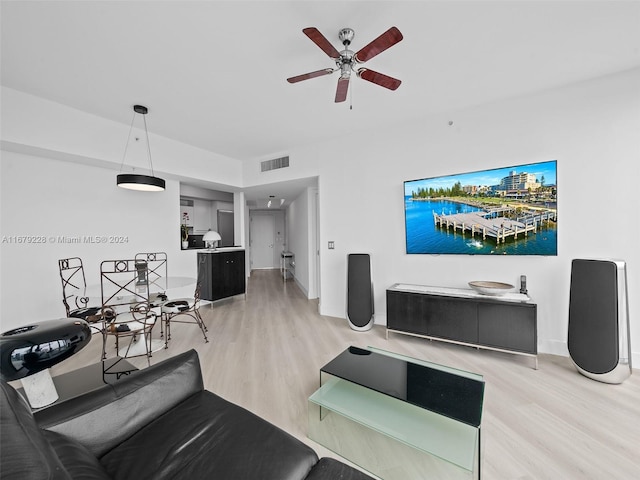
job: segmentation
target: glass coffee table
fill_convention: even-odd
[[[351,346],[320,370],[320,387],[309,399],[309,438],[385,480],[404,480],[418,478],[441,479],[479,479],[481,474],[480,431],[484,392],[484,381],[481,375],[423,361],[371,347],[365,349]]]

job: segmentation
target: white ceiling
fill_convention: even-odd
[[[1,1],[1,81],[4,85],[113,120],[128,124],[133,103],[149,106],[149,131],[240,160],[262,158],[285,153],[293,146],[414,120],[435,113],[445,113],[506,98],[548,89],[640,66],[640,1],[504,1],[200,1]],[[356,51],[395,24],[404,35],[403,41],[366,63],[367,67],[402,80],[402,84],[395,93],[355,77],[351,79],[352,111],[347,103],[333,103],[338,73],[290,85],[285,78],[329,67],[334,63],[300,31],[307,26],[316,26],[340,51],[337,30],[348,25],[357,33],[350,49]]]

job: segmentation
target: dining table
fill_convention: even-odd
[[[128,312],[130,306],[140,302],[140,296],[137,294],[143,294],[147,286],[145,282],[139,282],[137,281],[128,288],[131,290],[135,289],[136,294],[123,292],[122,294],[116,294],[105,299],[103,297],[105,293],[101,284],[89,283],[86,289],[86,296],[90,305],[104,305],[102,301],[109,300],[114,301],[119,305],[116,309],[116,313],[123,313]],[[159,293],[167,294],[168,298],[171,299],[171,293],[181,296],[181,291],[190,286],[195,286],[196,278],[187,276],[166,276],[148,280],[149,296]],[[118,355],[124,358],[144,355],[146,352],[145,342],[148,340],[144,337],[134,342],[130,346],[121,347],[118,351]],[[166,345],[164,340],[156,339],[151,338],[151,346],[150,351],[154,352],[163,349]],[[161,316],[158,312],[157,317]]]

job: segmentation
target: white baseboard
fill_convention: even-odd
[[[300,290],[304,293],[305,297],[309,299],[309,293],[307,289],[302,285],[294,275],[293,279]]]
[[[538,352],[568,357],[569,355],[568,348],[566,342],[557,340],[542,340],[538,339]]]

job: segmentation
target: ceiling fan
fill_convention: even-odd
[[[340,52],[314,27],[304,28],[302,32],[306,35],[336,63],[336,68],[328,68],[288,78],[288,83],[295,83],[305,80],[331,74],[336,71],[340,71],[335,98],[335,102],[342,102],[346,100],[351,72],[355,72],[358,77],[391,90],[396,90],[401,84],[400,80],[366,68],[356,68],[357,64],[364,63],[402,40],[403,36],[396,27],[392,27],[361,49],[355,53],[348,48],[353,40],[355,33],[352,28],[344,28],[340,30],[338,36],[344,47]]]

